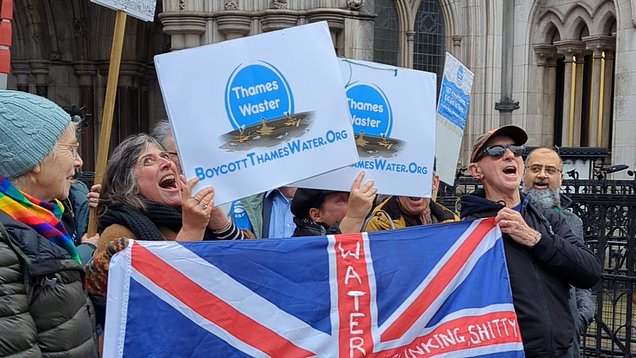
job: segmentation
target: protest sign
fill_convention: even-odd
[[[358,160],[338,63],[326,21],[156,56],[155,63],[166,108],[176,141],[182,168],[187,178],[197,177],[201,179],[197,187],[210,186],[216,189],[215,202],[220,204],[284,185],[352,164]]]
[[[153,21],[154,19],[156,4],[156,0],[91,0],[91,2],[116,10],[122,11],[133,17],[146,21]]]
[[[438,140],[435,151],[437,158],[437,173],[442,181],[450,185],[454,184],[458,158],[468,114],[473,78],[473,73],[457,59],[447,52],[436,117],[436,137],[444,140]]]
[[[305,187],[349,191],[354,179],[360,171],[365,170],[365,180],[373,179],[378,192],[384,194],[424,197],[431,197],[431,189],[435,142],[435,110],[436,76],[431,73],[358,60],[340,59],[340,65],[358,153],[361,159],[352,166],[302,181],[293,185]]]

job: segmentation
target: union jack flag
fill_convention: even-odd
[[[459,357],[476,356],[523,357],[523,347],[512,300],[500,231],[493,218],[478,221],[410,228],[392,231],[305,238],[189,243],[136,241],[112,259],[109,276],[104,353],[105,357],[364,357]]]

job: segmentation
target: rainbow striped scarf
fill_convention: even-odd
[[[67,232],[61,220],[64,209],[60,201],[56,200],[52,202],[41,201],[26,194],[17,189],[8,179],[0,176],[0,210],[4,212],[17,221],[29,226],[41,235],[45,237],[68,252],[72,259],[81,264],[81,260],[76,247]]]

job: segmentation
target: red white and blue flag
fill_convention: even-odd
[[[497,357],[523,357],[523,347],[512,300],[500,231],[491,218],[478,221],[410,228],[392,231],[305,238],[189,243],[136,241],[112,259],[109,276],[104,356],[109,357],[454,357],[480,356]]]

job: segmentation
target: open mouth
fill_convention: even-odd
[[[163,177],[162,177],[160,181],[159,182],[159,186],[164,189],[176,189],[177,185],[176,184],[176,179],[174,174],[169,174]]]
[[[503,168],[503,173],[507,175],[516,175],[517,171],[517,168],[514,166],[507,166]]]
[[[535,182],[533,185],[535,189],[548,189],[548,183],[539,182]]]

